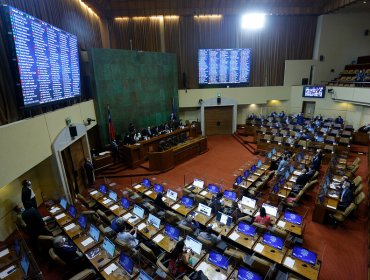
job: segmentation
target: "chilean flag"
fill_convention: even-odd
[[[115,133],[113,124],[111,115],[109,106],[107,106],[108,114],[108,123],[109,135],[110,141],[113,141],[115,138]]]

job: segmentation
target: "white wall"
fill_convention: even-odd
[[[284,82],[284,86],[293,86],[302,85],[302,78],[306,78],[309,79],[310,75],[311,66],[315,67],[316,63],[316,61],[312,60],[287,60],[285,61]]]

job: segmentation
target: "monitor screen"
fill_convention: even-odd
[[[252,165],[251,168],[251,172],[255,172],[257,168],[256,165]]]
[[[199,179],[195,178],[193,184],[195,186],[202,189],[204,186],[204,181]]]
[[[166,196],[170,199],[175,201],[177,200],[177,196],[178,196],[177,192],[174,191],[170,189],[168,189],[167,192]]]
[[[133,213],[138,216],[138,217],[142,219],[144,216],[144,209],[139,206],[136,203],[134,206]]]
[[[237,199],[237,195],[236,192],[225,190],[224,193],[224,197],[230,200],[235,201]]]
[[[97,242],[99,242],[100,232],[95,226],[91,224],[90,227],[89,231],[89,235]]]
[[[269,205],[270,204],[263,203],[262,207],[264,207],[266,211],[267,214],[274,217],[277,217],[278,209],[277,207]]]
[[[151,214],[149,214],[148,219],[148,223],[158,229],[160,228],[161,220],[155,216]]]
[[[14,244],[14,248],[17,256],[21,255],[20,254],[20,252],[21,248],[19,239],[15,239]]]
[[[107,192],[107,186],[105,185],[100,185],[99,190],[101,193],[106,194]]]
[[[16,90],[20,108],[26,108],[77,97],[81,95],[80,80],[79,50],[77,37],[30,15],[7,5],[1,7],[1,17],[5,27],[10,49],[9,59],[11,60],[16,78]]]
[[[187,208],[189,208],[193,206],[194,200],[193,198],[187,196],[183,196],[181,200],[183,205]]]
[[[238,225],[238,231],[239,231],[244,234],[250,236],[255,236],[256,232],[256,227],[253,226],[243,222],[240,222]]]
[[[263,240],[262,238],[263,243],[264,243],[270,246],[280,250],[283,248],[284,244],[284,242],[282,238],[278,237],[268,233],[264,233],[266,234],[263,234]]]
[[[219,253],[214,251],[210,251],[208,259],[209,262],[222,269],[227,270],[229,265],[228,262],[228,257],[225,256]]]
[[[124,209],[129,209],[130,207],[130,202],[127,198],[123,197],[121,199],[121,204]]]
[[[164,189],[164,187],[162,185],[158,184],[154,184],[154,188],[153,188],[155,192],[159,193],[163,193]]]
[[[257,167],[261,167],[262,165],[262,160],[258,160],[257,165]]]
[[[180,232],[177,228],[170,225],[166,225],[165,230],[165,234],[171,238],[172,239],[178,241],[179,239]]]
[[[147,274],[142,268],[140,271],[139,278],[137,279],[142,280],[153,280],[153,278],[148,275],[150,274]]]
[[[116,202],[118,198],[117,193],[113,191],[110,190],[109,193],[109,198]]]
[[[78,219],[78,223],[82,229],[86,229],[87,224],[87,220],[86,216],[82,215],[80,215]]]
[[[302,247],[296,246],[294,246],[293,249],[292,255],[296,258],[301,260],[312,265],[315,265],[317,260],[317,254]]]
[[[285,183],[285,178],[281,178],[279,181],[279,183],[280,185],[284,185]]]
[[[28,274],[28,272],[30,264],[28,258],[27,259],[26,255],[23,255],[21,259],[21,266],[24,273],[24,276],[27,276]]]
[[[103,248],[107,253],[110,258],[113,258],[114,256],[115,248],[115,244],[112,242],[106,237],[104,237],[103,244]]]
[[[71,217],[75,218],[76,216],[77,211],[75,207],[74,207],[72,204],[69,208],[68,212]]]
[[[306,86],[304,87],[303,88],[303,97],[314,98],[324,98],[325,96],[325,86]]]
[[[127,255],[125,253],[121,252],[119,260],[119,263],[128,274],[132,275],[133,273],[134,263],[132,259]]]
[[[149,179],[145,178],[142,180],[142,185],[147,186],[145,187],[150,187],[151,185],[151,183]]]
[[[199,49],[198,52],[199,84],[201,85],[210,84],[249,84],[250,72],[251,51],[250,47],[245,49]]]
[[[208,190],[211,194],[212,193],[216,194],[220,192],[220,188],[218,186],[211,184],[209,184],[208,186]]]
[[[294,168],[291,164],[290,166],[290,170],[289,168],[290,172],[291,174],[294,170]]]
[[[286,211],[284,214],[284,220],[288,221],[289,222],[294,224],[301,225],[303,220],[303,217],[299,215],[295,214],[291,212]]]
[[[211,215],[212,209],[212,208],[205,205],[201,203],[199,203],[198,206],[197,211],[203,214],[204,214],[209,217]]]
[[[202,250],[202,243],[199,241],[188,235],[185,240],[185,246],[190,249],[197,254],[200,255]]]
[[[256,200],[245,196],[243,196],[242,199],[241,203],[246,206],[250,208],[255,208],[256,204]]]
[[[221,223],[220,224],[224,225],[231,226],[232,221],[232,217],[225,214],[221,212],[218,212],[217,215],[216,220]]]
[[[249,177],[250,173],[250,171],[249,170],[245,170],[244,173],[244,177],[247,178]]]
[[[266,157],[271,159],[272,157],[272,153],[270,152],[266,155],[268,156]]]
[[[279,185],[277,184],[275,184],[272,191],[275,195],[276,194],[279,192]]]
[[[288,180],[290,176],[290,174],[287,170],[285,174],[285,179]]]
[[[238,185],[242,183],[243,179],[243,178],[241,175],[237,177],[235,181],[236,184]]]
[[[272,154],[275,155],[276,155],[276,149],[274,147],[272,150]]]
[[[61,198],[60,200],[60,204],[63,209],[66,210],[67,208],[67,202],[65,198]]]
[[[263,280],[263,277],[258,274],[254,272],[249,269],[243,267],[239,267],[238,272],[238,280]]]

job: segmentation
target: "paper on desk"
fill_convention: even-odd
[[[134,221],[138,219],[138,218],[136,215],[134,218],[130,218],[128,221],[129,223],[133,223]]]
[[[200,270],[206,275],[208,279],[217,280],[224,280],[228,277],[225,275],[217,271],[211,266],[205,262],[202,262],[196,269],[197,271],[201,271]]]
[[[76,226],[76,224],[72,223],[70,224],[64,228],[67,232],[68,231]]]
[[[124,215],[123,218],[125,220],[129,219],[132,215],[131,213],[128,213]]]
[[[51,213],[55,213],[61,209],[59,207],[55,207],[51,209],[50,210],[49,212]]]
[[[295,175],[299,175],[297,176],[301,175],[301,172],[296,170],[292,173]]]
[[[255,251],[261,253],[263,251],[264,247],[265,246],[259,243],[258,242],[254,249]]]
[[[214,229],[218,227],[217,223],[212,223],[214,224],[210,224],[212,225],[212,229]]]
[[[162,241],[164,237],[162,234],[159,234],[152,240],[156,243],[158,243]]]
[[[103,202],[103,204],[107,204],[111,202],[113,200],[109,199],[105,199]]]
[[[181,206],[178,204],[176,204],[172,206],[172,209],[176,210],[177,209]]]
[[[204,195],[208,194],[207,193],[207,191],[203,191],[199,194]]]
[[[296,182],[297,178],[298,177],[292,177],[288,180],[291,182]]]
[[[66,216],[65,213],[61,213],[63,214],[60,214],[56,216],[55,217],[56,220],[58,220]]]
[[[138,189],[142,186],[140,185],[135,185],[134,188],[136,189]]]
[[[88,237],[87,239],[80,243],[84,246],[85,247],[94,241],[91,237]]]
[[[330,205],[326,205],[327,207],[332,209],[336,209],[336,207]]]
[[[295,263],[295,260],[289,257],[286,257],[285,261],[284,259],[284,264],[288,267],[293,268]]]
[[[114,263],[111,264],[107,267],[104,269],[104,272],[108,275],[109,275],[118,268],[116,264]]]
[[[164,202],[168,199],[166,197],[162,197],[162,201]]]
[[[154,192],[150,190],[145,193],[146,195],[150,195]]]
[[[284,228],[286,224],[286,222],[282,221],[281,219],[277,224],[277,226]]]
[[[235,232],[233,232],[229,237],[230,239],[235,241],[236,240],[241,236],[237,233]]]
[[[5,278],[9,275],[10,275],[10,271],[12,271],[12,273],[16,271],[15,267],[16,268],[13,264],[12,266],[9,267],[5,270],[0,273],[0,279],[4,279]]]
[[[279,193],[278,196],[281,197],[285,197],[287,196]]]
[[[146,227],[146,224],[145,223],[141,223],[138,227],[138,229],[139,231]]]
[[[114,182],[113,182],[108,185],[111,187],[118,185]]]
[[[0,257],[2,257],[8,254],[9,254],[9,249],[7,248],[5,249],[0,252]]]
[[[91,192],[90,195],[94,195],[98,193],[98,192],[99,191],[95,190]]]
[[[120,207],[118,205],[114,205],[110,207],[110,210],[113,211],[118,208]]]

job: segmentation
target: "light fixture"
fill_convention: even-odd
[[[242,16],[242,23],[241,25],[243,29],[255,30],[263,28],[265,23],[265,14],[263,13],[249,13]]]

